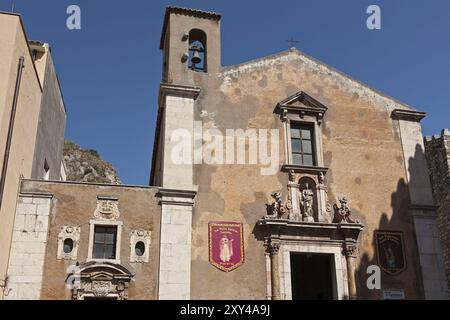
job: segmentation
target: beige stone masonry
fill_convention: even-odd
[[[40,299],[42,280],[44,268],[44,261],[49,225],[49,217],[51,210],[52,194],[20,194],[18,201],[11,248],[11,255],[9,260],[7,285],[5,295],[5,300],[36,300]]]

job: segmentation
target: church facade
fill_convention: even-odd
[[[8,269],[9,278],[5,291],[5,299],[255,299],[287,300],[330,299],[448,299],[448,289],[438,231],[437,213],[428,172],[420,123],[425,114],[369,87],[293,48],[274,55],[227,67],[221,65],[220,14],[169,6],[166,10],[160,46],[163,54],[163,68],[149,187],[107,185],[22,179],[18,196]],[[372,274],[380,276],[380,287],[369,286],[367,280]],[[37,262],[30,262],[30,254]]]

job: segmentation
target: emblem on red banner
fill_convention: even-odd
[[[236,269],[244,263],[244,253],[243,230],[243,226],[241,223],[229,222],[209,222],[209,258],[212,265],[225,272],[229,272]]]

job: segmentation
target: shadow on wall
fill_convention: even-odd
[[[423,150],[421,145],[417,144],[416,147],[414,157],[410,157],[408,165],[410,183],[408,184],[403,178],[398,181],[396,191],[391,194],[391,202],[392,214],[390,220],[388,214],[384,212],[381,215],[378,226],[375,230],[368,230],[372,235],[365,234],[365,240],[372,239],[371,247],[375,249],[371,259],[367,252],[362,252],[359,263],[356,267],[356,272],[357,294],[360,299],[383,299],[383,290],[404,290],[406,299],[424,299],[422,279],[420,268],[419,253],[415,236],[413,218],[409,212],[409,208],[411,201],[409,190],[409,185],[416,186],[420,185],[423,181],[423,177],[418,176],[415,172],[420,172],[426,163]],[[404,245],[405,269],[392,276],[381,268],[381,290],[370,290],[367,286],[367,279],[371,275],[367,273],[367,268],[372,265],[379,265],[379,258],[383,259],[388,255],[377,251],[375,235],[376,231],[400,231],[403,235]],[[368,243],[362,243],[363,246],[367,247]],[[400,259],[395,253],[394,258]],[[380,251],[385,250],[384,246]],[[379,254],[384,257],[378,257]]]

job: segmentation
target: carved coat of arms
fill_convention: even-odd
[[[383,271],[390,275],[398,275],[406,269],[406,262],[404,246],[403,234],[402,232],[388,231],[375,231],[375,238],[378,264]]]
[[[95,296],[102,297],[107,296],[109,292],[110,288],[110,283],[105,281],[93,281],[92,284],[92,290]]]
[[[210,263],[217,268],[225,272],[229,272],[236,269],[244,263],[244,253],[243,230],[243,226],[241,223],[229,222],[211,222],[209,225],[209,255]]]
[[[107,197],[100,197],[99,195],[97,202],[97,207],[94,214],[94,217],[98,219],[113,220],[118,219],[120,215],[119,209],[118,204],[119,206],[118,199]]]

